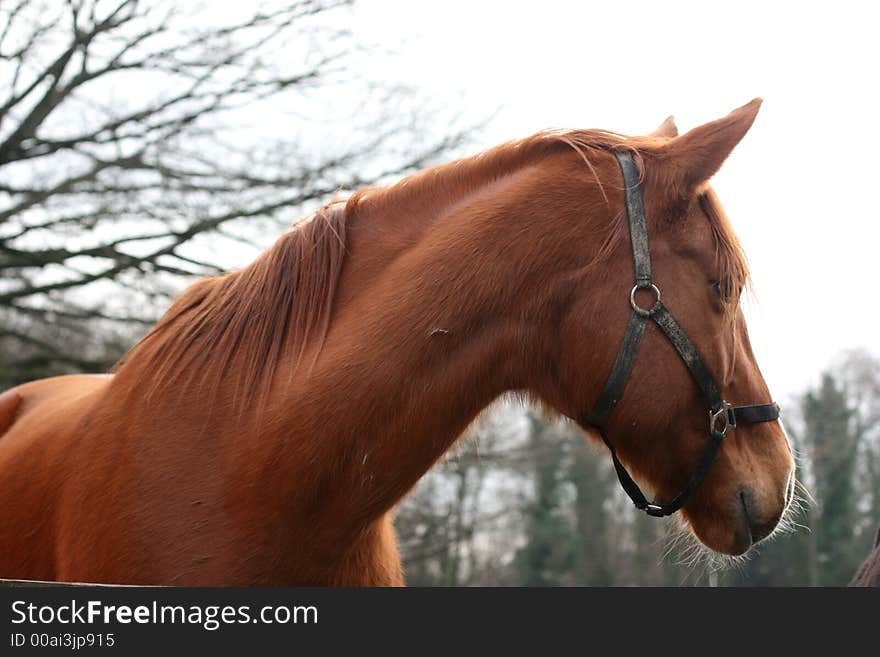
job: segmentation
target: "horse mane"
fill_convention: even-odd
[[[391,211],[417,205],[429,214],[438,215],[446,206],[459,200],[485,185],[541,160],[551,154],[572,149],[578,153],[602,190],[602,185],[589,159],[590,152],[622,148],[633,151],[637,158],[639,145],[659,141],[651,138],[631,138],[611,131],[592,129],[552,129],[539,132],[528,137],[507,142],[478,154],[419,171],[390,186],[368,186],[354,192],[347,202],[346,209],[351,214],[373,210]]]
[[[178,297],[154,328],[115,365],[116,371],[147,371],[153,390],[168,388],[172,383],[211,380],[219,382],[235,361],[243,375],[236,383],[234,399],[241,402],[267,392],[285,352],[295,354],[294,360],[284,365],[295,373],[307,348],[314,347],[316,359],[329,329],[333,305],[347,250],[347,229],[352,217],[367,213],[389,213],[417,209],[432,216],[478,189],[560,150],[571,149],[578,153],[606,195],[588,155],[593,151],[620,148],[631,150],[643,171],[640,147],[659,144],[658,138],[632,138],[602,130],[548,130],[486,150],[480,154],[422,170],[386,187],[366,187],[355,192],[345,201],[332,201],[285,233],[250,265],[242,269],[195,282]],[[712,191],[703,193],[715,234],[726,291],[741,289],[748,275],[742,250]],[[606,256],[626,233],[616,221],[599,253]]]
[[[347,218],[342,202],[330,202],[283,235],[248,267],[219,276],[199,280],[181,294],[153,329],[116,364],[117,372],[136,367],[150,369],[154,390],[176,381],[182,373],[189,372],[188,378],[210,379],[213,374],[223,375],[235,359],[242,366],[243,380],[237,381],[236,400],[255,393],[271,382],[285,349],[292,348],[297,356],[291,366],[295,369],[312,338],[323,342],[329,327],[330,314],[345,257]]]

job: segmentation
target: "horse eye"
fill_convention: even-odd
[[[717,280],[710,280],[709,283],[718,297],[723,300],[724,297],[721,286],[721,282]]]

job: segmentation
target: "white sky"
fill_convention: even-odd
[[[759,95],[765,99],[756,123],[713,182],[744,245],[752,266],[757,302],[746,302],[751,336],[759,363],[776,397],[782,400],[803,390],[842,350],[862,346],[878,353],[875,339],[880,307],[873,285],[880,234],[880,211],[871,190],[878,168],[880,101],[877,78],[880,50],[875,32],[878,24],[872,3],[746,2],[584,2],[549,0],[538,2],[362,0],[353,12],[353,28],[363,41],[379,43],[394,52],[364,60],[364,74],[407,82],[433,101],[447,104],[476,122],[498,111],[476,143],[474,151],[548,127],[604,128],[637,135],[651,130],[672,113],[682,131],[721,116]]]

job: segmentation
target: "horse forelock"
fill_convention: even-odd
[[[724,305],[726,318],[729,322],[734,318],[742,292],[750,287],[750,272],[745,253],[735,232],[714,191],[707,185],[701,192],[698,198],[701,207],[708,218],[715,242],[715,254],[718,271],[718,281]]]

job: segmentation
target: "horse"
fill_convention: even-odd
[[[875,538],[874,545],[872,550],[859,567],[849,585],[855,587],[880,587],[880,529],[878,529]]]
[[[178,296],[158,323],[106,375],[66,375],[22,384],[0,398],[0,578],[148,585],[404,585],[393,525],[393,508],[493,400],[511,391],[581,423],[588,441],[598,435],[582,418],[598,397],[627,322],[632,271],[624,186],[615,153],[628,153],[639,170],[656,281],[728,400],[770,400],[750,345],[739,298],[749,276],[744,254],[709,180],[749,129],[761,103],[757,100],[680,136],[671,117],[650,135],[628,136],[603,130],[548,130],[409,175],[393,185],[368,187],[331,201],[289,229],[249,266],[196,282]],[[706,443],[706,409],[696,384],[670,343],[653,324],[648,325],[629,380],[604,430],[615,446],[615,459],[659,497],[669,499],[686,482]],[[795,466],[783,427],[776,421],[741,426],[723,441],[706,480],[681,510],[685,524],[707,549],[723,554],[742,554],[774,529],[791,501]]]

